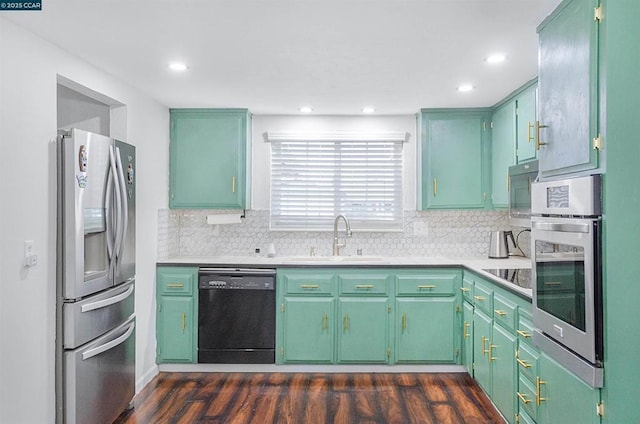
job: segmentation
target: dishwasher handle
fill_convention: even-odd
[[[218,268],[200,267],[199,270],[199,275],[217,275],[240,276],[276,276],[276,269],[252,268]]]

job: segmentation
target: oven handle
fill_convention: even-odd
[[[565,223],[561,223],[541,222],[535,221],[531,223],[533,229],[561,232],[578,233],[589,233],[592,227],[588,224]]]

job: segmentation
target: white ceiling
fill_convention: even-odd
[[[373,105],[379,114],[412,114],[421,108],[491,106],[537,74],[537,42],[536,27],[561,0],[172,0],[44,0],[42,12],[12,12],[1,15],[138,88],[168,107],[247,107],[255,114],[296,114],[301,105],[312,105],[315,114],[358,114],[364,105]],[[505,52],[509,59],[500,66],[486,64],[484,58],[494,52]],[[168,69],[167,64],[175,59],[188,63],[189,70],[179,75]],[[472,83],[476,89],[469,93],[456,92],[460,83]]]

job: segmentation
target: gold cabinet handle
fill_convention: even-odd
[[[434,289],[438,286],[434,285],[418,285],[417,287],[419,290],[424,289]]]
[[[491,344],[493,343],[489,343],[488,356],[488,362],[491,362],[497,359],[498,358],[492,357],[492,352],[494,348],[499,347],[496,345]]]
[[[482,343],[482,355],[485,356],[485,354],[489,352],[490,351],[485,349],[485,343],[489,340],[484,336],[483,335],[481,339]]]
[[[506,316],[507,314],[508,313],[502,310],[494,310],[494,313],[502,317]]]
[[[355,286],[357,290],[358,289],[370,289],[374,288],[374,285],[368,284],[359,284]]]
[[[407,326],[407,318],[406,313],[403,313],[402,320],[402,327],[403,333],[406,330]]]
[[[437,178],[434,177],[433,180],[433,192],[434,198],[437,194]]]
[[[232,193],[235,193],[236,189],[236,178],[234,175],[232,178]]]
[[[542,398],[541,395],[541,385],[546,384],[546,382],[541,380],[539,376],[537,376],[536,379],[536,402],[537,406],[540,406],[541,402],[547,400],[546,398]]]
[[[510,192],[510,179],[508,174],[506,177],[506,191],[509,192]]]
[[[323,330],[327,331],[327,315],[328,314],[324,313],[323,318]]]
[[[529,338],[531,337],[531,333],[525,331],[519,330],[517,330],[517,334],[518,334],[524,338]]]
[[[182,315],[182,332],[184,333],[186,326],[186,313],[183,312]]]
[[[531,129],[535,126],[530,120],[528,123],[528,141],[529,143],[533,141],[534,139],[534,138],[531,134]]]
[[[170,283],[166,285],[168,286],[166,287],[171,288],[183,288],[184,286],[184,284],[182,283]]]
[[[349,319],[348,314],[349,313],[345,314],[344,323],[344,330],[348,330],[349,328]]]
[[[466,293],[470,291],[470,289],[466,287],[461,287],[460,290],[464,293]]]
[[[315,289],[319,288],[319,285],[311,284],[302,284],[301,283],[300,288],[305,289]]]
[[[471,335],[468,333],[467,332],[467,328],[471,326],[471,324],[464,321],[463,328],[463,340],[467,340],[465,339]]]
[[[531,368],[531,365],[529,364],[525,361],[519,358],[516,358],[516,360],[522,367],[526,369]]]
[[[548,143],[540,141],[540,129],[542,128],[546,128],[549,126],[545,125],[540,125],[540,121],[536,121],[535,125],[536,133],[536,150],[540,150],[540,147],[547,144]]]
[[[562,286],[562,282],[554,281],[550,281],[552,282],[544,282],[544,285],[547,286],[557,287],[558,286]]]
[[[486,298],[482,296],[477,295],[473,297],[475,298],[473,299],[480,301],[484,301]]]
[[[519,392],[516,392],[519,399],[525,404],[527,404],[531,402],[531,400],[527,399],[526,398],[526,394],[523,394]]]

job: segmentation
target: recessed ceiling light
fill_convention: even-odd
[[[457,91],[462,92],[468,92],[473,90],[475,88],[470,84],[463,84],[457,87]]]
[[[184,71],[188,68],[186,64],[179,62],[172,62],[169,64],[169,68],[174,71]]]
[[[366,107],[363,107],[362,109],[362,113],[369,114],[371,114],[375,112],[375,108],[370,106]]]
[[[300,107],[299,111],[302,113],[310,113],[314,110],[309,106],[302,106],[304,107]]]
[[[495,54],[491,55],[486,58],[486,62],[491,64],[495,64],[503,62],[506,60],[506,55],[502,54]]]

